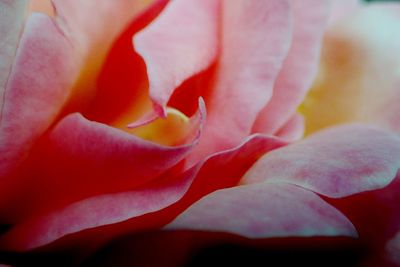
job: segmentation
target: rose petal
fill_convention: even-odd
[[[316,194],[293,185],[282,183],[261,183],[220,190],[208,195],[194,204],[187,210],[176,218],[171,224],[167,225],[164,229],[186,229],[206,231],[219,231],[232,233],[251,238],[286,237],[291,236],[357,236],[356,231],[351,223],[339,212],[320,198]]]
[[[369,190],[379,189],[386,186],[395,178],[400,166],[400,138],[396,135],[376,128],[359,125],[349,125],[327,129],[309,137],[300,142],[275,151],[266,155],[255,164],[244,177],[242,181],[245,184],[266,181],[283,181],[301,186],[323,195],[335,198],[342,197]]]
[[[385,128],[395,131],[400,132],[398,114],[400,110],[398,104],[400,97],[400,58],[393,55],[393,51],[400,51],[400,5],[396,3],[390,4],[375,4],[367,5],[356,12],[342,19],[327,30],[321,56],[321,61],[319,73],[311,89],[300,110],[305,117],[306,127],[306,134],[312,133],[322,128],[341,123],[358,122],[373,123]]]
[[[304,119],[301,115],[296,113],[293,117],[289,119],[285,125],[277,132],[276,131],[276,136],[280,137],[291,142],[296,141],[302,138],[304,133]]]
[[[78,232],[82,230],[124,221],[130,219],[128,230],[132,231],[138,227],[149,229],[153,227],[159,227],[169,221],[192,203],[204,195],[218,189],[236,184],[248,168],[264,153],[286,144],[275,138],[257,135],[248,138],[243,144],[235,148],[213,155],[184,173],[174,177],[167,173],[166,175],[143,188],[121,193],[94,196],[72,204],[41,216],[35,216],[18,224],[1,238],[0,244],[4,248],[15,250],[27,250],[50,243],[66,235]],[[134,223],[139,221],[144,214],[148,216],[141,227]],[[115,225],[114,232],[127,231],[123,226]],[[168,210],[163,210],[177,201],[177,206],[173,206]],[[105,232],[99,235],[107,238]]]
[[[386,249],[386,257],[392,262],[397,265],[400,265],[400,230],[392,239],[387,242]]]
[[[204,133],[204,137],[201,141],[199,149],[193,157],[195,161],[211,153],[232,147],[244,138],[249,135],[256,116],[269,99],[272,93],[272,88],[276,78],[289,49],[291,29],[290,1],[274,1],[262,0],[260,1],[223,1],[222,9],[221,54],[216,68],[214,87],[205,98],[207,106],[208,118]]]
[[[71,93],[78,94],[80,99],[92,93],[94,79],[108,49],[116,37],[132,19],[136,17],[143,6],[137,1],[120,1],[116,4],[106,0],[100,1],[85,1],[84,5],[80,1],[72,0],[61,1],[55,0],[56,16],[55,21],[43,14],[33,13],[27,22],[18,49],[14,64],[8,80],[3,106],[0,130],[0,154],[5,156],[0,161],[0,176],[4,177],[10,173],[24,157],[35,141],[51,124],[67,100]],[[96,9],[96,19],[86,14],[91,14]],[[79,79],[79,75],[85,72],[84,79]],[[111,15],[113,20],[106,19]],[[80,90],[83,85],[86,89]],[[90,65],[84,64],[91,61]]]
[[[51,1],[52,0],[30,0],[29,3],[29,10],[31,13],[34,12],[38,12],[46,14],[52,17],[54,17],[54,7]]]
[[[253,132],[259,132],[272,134],[279,130],[285,122],[289,120],[303,99],[311,84],[317,72],[322,37],[324,32],[328,15],[328,1],[313,0],[301,1],[292,0],[294,24],[293,34],[291,47],[274,86],[272,98],[259,114],[253,128]]]
[[[201,134],[201,130],[205,115],[204,107],[201,103],[200,111],[187,122],[192,127],[192,132],[188,134],[186,144],[174,147],[162,146],[142,139],[109,126],[88,120],[76,113],[67,116],[57,124],[46,139],[42,141],[32,153],[29,164],[23,167],[22,174],[18,177],[19,183],[12,191],[8,193],[9,197],[1,200],[6,204],[2,214],[8,214],[7,220],[18,221],[31,215],[47,211],[95,195],[130,190],[147,183],[179,163],[196,145]]]
[[[131,21],[137,14],[154,1],[123,1],[111,2],[107,0],[88,0],[83,2],[76,0],[52,0],[57,13],[57,19],[58,23],[68,37],[78,48],[83,53],[89,53],[88,49],[98,48],[94,46],[101,44],[100,48],[106,50],[112,43],[115,38]],[[95,18],[87,15],[96,10]]]
[[[332,5],[330,13],[329,21],[329,25],[332,25],[336,23],[347,16],[352,15],[359,9],[363,7],[363,2],[358,0],[333,0],[335,1],[331,1]]]
[[[60,107],[61,103],[68,96],[68,89],[72,84],[76,69],[74,65],[76,58],[70,43],[62,34],[55,23],[46,15],[35,13],[27,21],[23,35],[21,39],[13,67],[7,85],[2,114],[2,119],[0,127],[0,153],[2,157],[0,163],[0,176],[5,177],[10,170],[17,165],[26,152],[32,145],[33,141],[39,137],[49,126],[55,117]]]
[[[0,0],[0,34],[1,38],[0,43],[0,111],[3,105],[4,94],[9,74],[11,70],[12,65],[16,50],[22,30],[23,26],[23,21],[25,16],[27,5],[27,0]]]
[[[215,0],[177,0],[171,2],[154,22],[134,37],[134,43],[136,50],[144,59],[146,63],[150,86],[150,95],[160,116],[165,116],[165,106],[169,99],[175,88],[179,86],[183,81],[205,69],[212,63],[217,54],[217,46],[219,5],[219,1]]]

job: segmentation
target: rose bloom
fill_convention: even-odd
[[[292,0],[84,0],[0,0],[0,224],[0,263],[12,266],[172,266],[240,263],[244,265],[277,263],[281,266],[305,263],[314,266],[400,266],[400,174],[400,106],[400,5],[395,3],[362,5],[356,1]]]

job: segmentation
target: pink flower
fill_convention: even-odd
[[[324,244],[323,239],[360,250],[374,252],[365,262],[400,263],[396,255],[399,246],[400,220],[396,205],[399,191],[397,175],[400,164],[399,120],[397,103],[400,81],[400,60],[394,54],[400,47],[399,4],[365,7],[349,2],[316,0],[253,0],[239,1],[217,0],[134,1],[86,0],[52,0],[53,6],[48,2],[13,0],[1,0],[0,86],[2,94],[0,132],[0,218],[5,227],[0,236],[0,249],[22,256],[4,261],[12,265],[36,255],[71,252],[73,264],[84,264],[87,257],[121,237],[128,237],[135,250],[144,244],[159,245],[169,259],[182,260],[191,249],[220,240],[244,244],[260,242],[261,247],[282,243],[286,246]],[[121,256],[118,245],[107,256],[120,265],[138,263],[146,257],[145,266],[154,261],[166,263],[164,258],[150,258],[148,249],[132,258],[130,252]],[[180,242],[186,238],[196,237],[196,241]],[[156,230],[155,237],[144,233]],[[45,264],[39,256],[37,264]]]

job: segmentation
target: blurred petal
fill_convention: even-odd
[[[32,12],[38,12],[46,14],[49,16],[54,17],[55,14],[53,5],[52,4],[51,0],[30,0],[29,3],[29,11]]]
[[[393,55],[393,51],[400,51],[400,5],[396,3],[386,4],[370,4],[360,9],[355,13],[342,19],[327,31],[322,51],[320,68],[319,73],[309,94],[303,103],[300,110],[305,117],[306,127],[306,134],[312,133],[322,128],[337,124],[351,122],[364,122],[373,123],[388,129],[400,132],[399,109],[398,101],[400,100],[400,58]]]
[[[187,210],[176,218],[173,222],[164,228],[169,229],[185,229],[207,231],[219,231],[232,233],[251,238],[258,238],[298,236],[357,236],[356,231],[350,222],[341,213],[325,202],[314,193],[293,185],[282,183],[260,183],[219,190],[205,197],[194,204]]]
[[[330,2],[332,3],[332,6],[330,11],[329,24],[330,25],[332,25],[336,23],[342,19],[353,14],[363,7],[363,3],[362,0],[334,0]]]
[[[161,116],[165,116],[165,107],[169,99],[175,88],[179,86],[183,81],[207,68],[213,61],[217,55],[218,19],[220,9],[218,0],[176,0],[169,3],[165,9],[156,20],[141,32],[135,36],[134,41],[135,47],[137,51],[144,59],[146,63],[150,86],[150,95],[155,105],[156,110]]]
[[[243,178],[242,183],[257,183],[265,181],[285,181],[311,190],[317,193],[331,197],[338,198],[369,190],[379,189],[388,185],[395,177],[400,167],[400,137],[394,134],[380,129],[358,125],[343,126],[331,128],[313,135],[302,141],[267,154],[256,163]]]
[[[199,150],[194,157],[198,159],[214,152],[232,147],[250,134],[252,125],[258,113],[271,97],[272,88],[290,46],[291,24],[290,4],[287,0],[277,1],[262,0],[258,1],[236,1],[224,0],[222,7],[221,53],[216,66],[213,88],[205,98],[207,107],[208,118],[203,137],[201,141]]]
[[[272,134],[279,130],[293,115],[299,105],[302,101],[312,82],[317,72],[322,37],[325,30],[328,13],[328,1],[314,0],[298,1],[292,0],[293,14],[293,35],[290,49],[274,86],[272,98],[258,116],[253,128],[253,132],[258,132]]]
[[[397,265],[400,265],[400,231],[390,240],[389,240],[386,246],[386,256],[389,260]]]
[[[141,229],[150,229],[161,226],[172,220],[179,213],[204,195],[215,190],[235,185],[250,166],[263,154],[286,144],[278,139],[259,135],[255,135],[247,139],[243,144],[230,150],[213,155],[184,173],[174,176],[167,174],[141,188],[130,191],[112,194],[99,195],[56,209],[48,214],[34,216],[19,223],[2,237],[0,241],[2,248],[17,250],[27,250],[50,243],[66,235],[78,232],[82,230],[129,220],[128,225],[115,225],[110,236],[115,236],[116,232],[131,231]],[[97,238],[107,238],[107,233],[96,233]],[[177,203],[169,209],[165,209],[173,203]],[[140,217],[146,213],[148,217]]]
[[[1,38],[0,43],[0,110],[2,109],[4,97],[5,90],[7,83],[9,74],[11,70],[12,65],[22,30],[27,7],[27,0],[0,0],[0,34]],[[1,112],[0,117],[1,119]]]

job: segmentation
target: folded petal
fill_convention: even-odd
[[[293,26],[293,33],[291,46],[273,89],[273,93],[271,99],[259,114],[253,127],[253,131],[272,134],[279,130],[283,125],[292,116],[303,99],[316,75],[318,66],[321,42],[325,29],[328,16],[328,1],[313,0],[301,1],[292,0]]]
[[[204,137],[201,141],[199,150],[194,157],[201,158],[208,154],[232,147],[250,134],[252,126],[257,115],[271,97],[273,85],[289,49],[291,33],[291,18],[289,1],[270,1],[266,0],[256,1],[231,1],[227,0],[222,2],[222,25],[220,45],[220,53],[213,79],[212,87],[205,97],[208,116]]]
[[[89,96],[92,96],[96,76],[107,51],[114,41],[118,34],[122,32],[130,21],[136,17],[143,7],[140,1],[119,1],[115,3],[108,1],[85,1],[82,5],[81,1],[72,0],[60,1],[54,0],[56,14],[54,20],[43,13],[33,13],[28,20],[19,44],[18,49],[5,91],[0,130],[0,155],[6,155],[0,159],[0,177],[6,176],[13,170],[24,157],[38,137],[44,133],[53,122],[69,98],[74,98],[76,102],[81,102]],[[96,10],[96,17],[87,16]]]
[[[276,132],[276,136],[283,138],[286,140],[291,141],[296,141],[302,138],[304,133],[304,118],[299,114],[295,113],[293,117],[289,119],[285,125]]]
[[[269,153],[259,160],[242,179],[243,184],[267,181],[283,181],[300,186],[329,197],[338,198],[369,190],[379,189],[386,186],[395,178],[400,166],[400,140],[399,136],[381,129],[359,125],[348,125],[328,129],[313,135],[297,143]]]
[[[219,190],[205,197],[194,204],[187,210],[176,218],[171,224],[167,225],[164,229],[183,229],[228,232],[251,238],[260,238],[298,236],[357,236],[356,231],[351,223],[341,213],[325,202],[314,193],[293,185],[282,183],[260,183]]]
[[[191,127],[192,133],[188,133],[186,144],[173,147],[159,145],[142,139],[109,126],[88,120],[76,113],[66,117],[57,124],[48,135],[32,152],[29,161],[23,168],[16,184],[12,189],[6,188],[9,198],[2,197],[2,202],[6,201],[5,208],[13,209],[2,214],[9,214],[7,219],[17,221],[32,214],[38,213],[56,208],[94,195],[131,190],[154,179],[183,160],[198,142],[204,118],[204,106],[188,123]],[[29,203],[27,207],[24,203]]]
[[[20,222],[0,239],[1,248],[16,250],[25,250],[35,248],[52,242],[66,235],[76,233],[79,242],[79,231],[104,225],[115,224],[109,235],[101,229],[94,233],[99,238],[108,238],[118,233],[142,229],[149,229],[165,225],[191,204],[206,194],[219,189],[235,185],[246,171],[262,154],[286,144],[278,139],[259,135],[255,135],[236,148],[216,154],[210,157],[182,174],[167,173],[158,179],[143,187],[124,192],[99,195],[79,201],[40,215],[37,213],[29,219]],[[116,224],[128,220],[125,225]]]
[[[217,54],[218,46],[218,19],[220,11],[220,0],[177,0],[169,3],[165,9],[155,21],[134,37],[134,43],[136,50],[144,59],[146,63],[149,80],[150,90],[150,96],[154,103],[156,110],[161,116],[165,116],[165,107],[174,90],[184,81],[190,77],[204,70],[214,61]]]
[[[399,57],[393,56],[393,51],[400,51],[400,5],[396,3],[385,4],[368,4],[349,15],[342,18],[330,27],[325,36],[321,57],[321,62],[318,75],[307,97],[303,103],[300,110],[305,117],[306,127],[306,134],[312,133],[322,128],[341,123],[356,122],[364,122],[373,123],[391,130],[400,132],[399,123],[399,109],[398,102],[400,98],[400,62]]]

